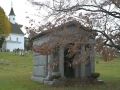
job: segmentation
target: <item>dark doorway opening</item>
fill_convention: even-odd
[[[69,54],[69,48],[67,48],[66,50],[65,48],[64,55],[64,74],[66,78],[73,78],[74,76],[74,68],[70,65],[72,62],[74,58],[74,55],[71,57],[66,56]]]

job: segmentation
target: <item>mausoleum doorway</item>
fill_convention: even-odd
[[[74,58],[74,55],[69,56],[69,53],[70,47],[67,47],[64,51],[64,76],[67,78],[73,78],[75,76],[74,73],[74,69],[71,64]],[[70,43],[69,46],[72,45],[74,45]]]

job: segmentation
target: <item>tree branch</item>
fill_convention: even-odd
[[[82,10],[94,12],[103,12],[108,14],[116,18],[119,18],[120,20],[120,13],[114,11],[112,12],[106,11],[108,10],[101,8],[103,7],[92,5],[77,5],[70,7],[66,9],[62,8],[55,11],[66,12],[67,12],[71,10],[74,11]],[[97,10],[87,9],[89,8],[97,8]]]

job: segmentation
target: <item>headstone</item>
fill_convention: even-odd
[[[9,61],[7,59],[6,61],[6,65],[9,65]]]
[[[0,61],[1,64],[4,64],[4,60],[2,58]]]
[[[24,56],[24,50],[22,48],[20,51],[20,56]]]
[[[14,49],[14,55],[17,55],[18,53],[17,49]]]
[[[22,54],[22,50],[19,51],[20,57]]]
[[[22,56],[24,56],[24,50],[22,48]]]

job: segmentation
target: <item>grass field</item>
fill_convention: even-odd
[[[9,65],[4,64],[0,63],[0,90],[120,90],[120,58],[116,58],[115,60],[108,62],[104,62],[98,57],[97,56],[96,61],[99,61],[99,64],[96,64],[96,66],[95,71],[100,73],[101,74],[99,78],[99,79],[104,80],[105,84],[103,85],[84,85],[77,87],[60,87],[58,88],[47,86],[37,82],[31,81],[32,71],[33,65],[33,55],[30,53],[29,53],[24,56],[15,55],[12,53],[4,52],[0,52],[0,60],[3,59],[5,60],[3,61],[9,60]]]

